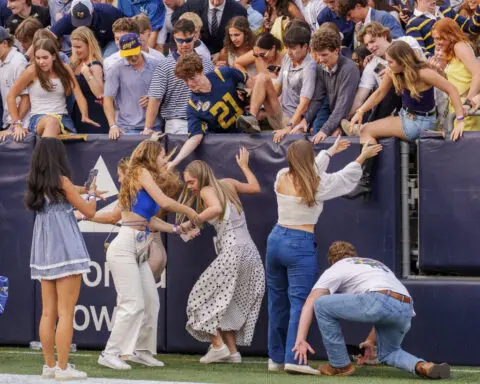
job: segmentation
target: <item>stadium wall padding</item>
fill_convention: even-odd
[[[480,132],[465,132],[464,137],[457,142],[445,141],[441,137],[420,139],[418,147],[419,191],[419,241],[420,269],[445,272],[452,271],[480,274],[480,259],[476,239],[480,232]]]
[[[38,339],[38,322],[41,311],[40,286],[30,280],[29,261],[34,214],[24,209],[23,198],[34,140],[30,138],[22,143],[0,142],[0,274],[10,278],[10,291],[6,311],[0,318],[0,344],[27,345],[30,340]],[[368,203],[338,199],[326,203],[316,233],[320,273],[326,266],[326,249],[332,241],[341,239],[353,242],[361,255],[381,260],[396,272],[400,274],[400,206],[398,141],[394,139],[381,140],[385,150],[378,158],[372,199]],[[480,358],[471,353],[479,336],[476,321],[478,312],[473,304],[480,299],[480,281],[404,280],[414,299],[417,315],[412,322],[412,328],[405,341],[405,349],[426,359],[465,365],[480,365]],[[299,137],[289,137],[280,145],[273,144],[270,136],[210,135],[192,157],[181,164],[180,171],[191,159],[207,160],[219,177],[243,178],[234,156],[243,145],[251,152],[250,163],[262,186],[260,195],[242,197],[251,234],[264,260],[267,236],[278,218],[273,184],[277,171],[286,165],[285,155],[288,144]],[[166,241],[168,257],[166,289],[160,289],[161,311],[159,321],[159,352],[205,353],[207,345],[195,341],[185,330],[187,297],[195,281],[215,257],[212,241],[213,229],[208,226],[200,237],[186,244],[177,237],[168,235]],[[111,320],[115,303],[113,281],[105,267],[104,241],[108,234],[104,227],[95,224],[83,230],[92,260],[92,272],[85,276],[77,311],[74,341],[79,347],[102,349],[109,335],[108,324]],[[458,176],[456,188],[465,191],[476,175],[474,163],[464,160],[474,158],[473,151],[479,136],[467,133],[462,142],[454,143],[425,139],[420,140],[421,187],[428,188],[427,199],[421,194],[421,207],[430,212],[440,205],[444,208],[451,202],[451,179],[462,164],[462,172],[469,171],[469,176]],[[100,168],[98,185],[119,189],[116,174],[116,164],[121,157],[129,155],[142,136],[122,136],[118,142],[111,142],[103,135],[89,135],[87,142],[69,141],[65,143],[73,171],[73,182],[82,185],[92,167]],[[445,218],[438,209],[436,218],[427,222],[423,215],[420,231],[422,252],[428,262],[428,242],[439,241],[446,247],[454,229],[448,226],[447,213],[461,212],[470,218],[464,222],[473,229],[473,210],[455,198],[456,211],[445,210]],[[267,348],[267,317],[265,296],[252,347],[242,349],[242,354],[265,355]],[[357,344],[365,338],[371,325],[345,323],[343,327],[347,344]],[[354,138],[349,149],[333,158],[329,170],[336,171],[355,158],[361,149]],[[319,357],[326,357],[315,322],[310,337]],[[168,149],[180,146],[186,137],[172,135],[168,139]],[[105,201],[97,203],[99,210],[115,202],[117,198],[115,190]],[[434,167],[437,172],[450,178],[440,184],[440,175],[427,175],[424,167]],[[469,236],[469,243],[456,243],[457,250],[473,249],[475,244]],[[441,233],[448,241],[434,237],[435,231],[429,227],[443,226],[446,232]],[[463,220],[456,221],[456,234],[464,229]],[[315,147],[317,151],[333,143],[331,138],[327,143]],[[422,237],[427,228],[431,237]],[[476,254],[472,252],[469,266]]]

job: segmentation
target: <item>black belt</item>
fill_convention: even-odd
[[[405,107],[402,108],[409,114],[417,116],[421,116],[425,117],[436,116],[437,112],[436,108],[428,112],[422,112],[410,110],[409,108]]]

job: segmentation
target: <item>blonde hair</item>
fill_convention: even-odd
[[[89,53],[88,63],[95,61],[102,63],[102,56],[100,48],[98,43],[93,33],[90,28],[82,26],[77,28],[72,32],[70,37],[71,41],[77,40],[87,45]],[[75,52],[73,50],[71,58],[71,66],[74,72],[81,62],[76,56]]]
[[[131,156],[126,174],[119,193],[119,202],[122,209],[129,211],[136,198],[136,195],[141,188],[140,175],[143,169],[147,170],[152,176],[155,182],[165,195],[171,198],[175,198],[182,184],[178,174],[166,169],[159,169],[156,161],[161,152],[164,148],[160,141],[156,141],[148,139],[143,141],[136,147]],[[172,153],[167,156],[167,160],[172,154]]]
[[[198,188],[199,192],[203,188],[209,186],[213,188],[222,205],[222,211],[220,217],[223,219],[225,215],[227,203],[232,202],[235,206],[239,214],[244,210],[237,194],[232,191],[225,183],[217,179],[209,165],[203,161],[199,160],[195,160],[188,164],[183,173],[189,173],[194,178],[198,179]],[[205,209],[202,199],[198,196],[193,195],[188,189],[185,184],[179,200],[182,204],[189,206],[195,205],[195,210],[200,213]],[[185,216],[181,214],[177,214],[177,222],[182,222]]]
[[[289,145],[287,152],[287,158],[289,169],[289,173],[292,177],[294,187],[301,198],[303,203],[310,207],[317,204],[316,199],[320,178],[317,173],[315,163],[315,158],[313,150],[313,146],[309,141],[303,140],[298,140]]]
[[[420,93],[419,86],[423,83],[419,78],[419,71],[427,66],[425,62],[419,60],[413,49],[406,43],[402,41],[396,41],[390,45],[386,52],[393,60],[403,67],[403,72],[397,73],[389,72],[393,82],[395,89],[398,94],[402,93],[405,89],[409,90],[411,95],[415,100],[420,101]]]
[[[203,23],[201,18],[196,13],[190,12],[185,12],[187,13],[183,13],[180,17],[179,20],[181,20],[183,19],[192,21],[194,24],[196,29],[201,30],[199,29],[203,28]]]

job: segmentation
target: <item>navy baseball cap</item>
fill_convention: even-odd
[[[141,44],[138,35],[134,33],[127,33],[121,37],[119,41],[120,55],[122,57],[126,57],[130,56],[139,55],[141,51]]]
[[[2,42],[8,39],[10,35],[8,30],[0,26],[0,42]]]
[[[73,27],[88,26],[91,24],[93,11],[93,6],[91,0],[73,0],[71,8],[71,18]]]

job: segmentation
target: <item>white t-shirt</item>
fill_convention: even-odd
[[[168,35],[172,32],[173,28],[171,20],[173,14],[173,10],[165,6],[166,10],[164,25],[163,26],[159,32],[157,36],[157,44],[166,44],[167,42]]]
[[[405,287],[396,277],[391,270],[382,263],[374,259],[354,257],[340,260],[325,271],[318,280],[313,289],[328,289],[331,293],[360,294],[374,291],[389,290],[410,297],[408,290]]]
[[[359,88],[364,88],[372,90],[378,87],[381,83],[381,79],[379,75],[375,72],[375,68],[380,64],[387,68],[388,64],[386,60],[378,56],[374,56],[364,69],[360,81]],[[410,45],[411,48],[416,52],[418,57],[423,60],[426,60],[425,56],[419,44],[416,39],[410,36],[404,36],[397,39],[392,40],[392,42],[399,41],[403,41]]]

